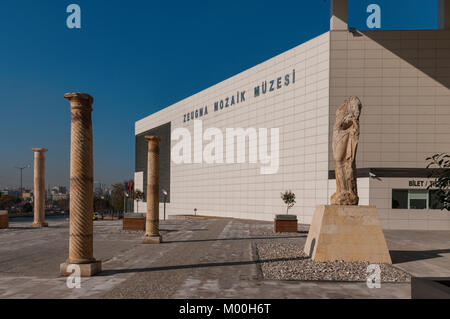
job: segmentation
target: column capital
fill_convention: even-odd
[[[32,148],[32,151],[35,152],[39,152],[44,153],[48,151],[48,149],[44,148]]]
[[[76,93],[66,93],[64,96],[65,99],[69,100],[71,107],[86,108],[91,108],[92,104],[93,104],[94,100],[92,96],[86,93],[74,92]]]
[[[158,136],[145,136],[145,139],[150,142],[155,143],[160,143],[162,140],[162,138]]]

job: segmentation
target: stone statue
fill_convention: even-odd
[[[333,128],[333,139],[332,144],[335,167],[336,187],[336,192],[331,196],[331,205],[358,205],[359,199],[357,190],[356,167],[355,160],[356,156],[360,130],[359,125],[359,119],[362,106],[361,102],[358,97],[351,96],[338,109],[336,113],[336,121]]]

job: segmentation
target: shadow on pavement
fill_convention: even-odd
[[[450,253],[450,249],[442,249],[440,250],[417,251],[391,250],[390,253],[393,264],[403,263],[408,262],[435,258],[444,257],[440,254],[446,253]]]
[[[160,231],[169,232],[176,232],[185,231],[189,232],[200,231],[206,231],[209,229],[168,229],[160,228]]]
[[[165,244],[176,243],[199,242],[220,241],[224,241],[243,240],[256,240],[277,239],[287,239],[302,238],[307,236],[273,236],[271,237],[256,237],[236,238],[222,238],[208,239],[188,240],[170,241],[166,241],[162,242]]]
[[[148,267],[150,268],[123,269],[111,270],[105,270],[101,272],[98,276],[110,276],[118,274],[127,273],[137,273],[158,271],[177,270],[181,269],[204,268],[212,267],[233,266],[257,264],[269,263],[287,261],[292,261],[299,260],[308,259],[308,257],[299,257],[297,258],[282,258],[262,260],[252,261],[230,262],[221,262],[201,264],[182,265],[174,266]]]

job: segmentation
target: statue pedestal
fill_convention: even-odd
[[[375,206],[356,206],[334,205],[321,205],[316,208],[308,235],[304,250],[314,261],[331,261],[342,260],[348,262],[356,262],[358,261],[376,263],[392,263],[384,235]]]

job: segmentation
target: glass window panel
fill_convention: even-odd
[[[427,207],[427,200],[425,199],[410,199],[410,209],[426,209]]]
[[[392,192],[392,208],[395,209],[408,209],[408,190],[397,190],[393,189]]]
[[[409,200],[409,209],[427,209],[428,207],[428,190],[409,190],[408,194]]]

